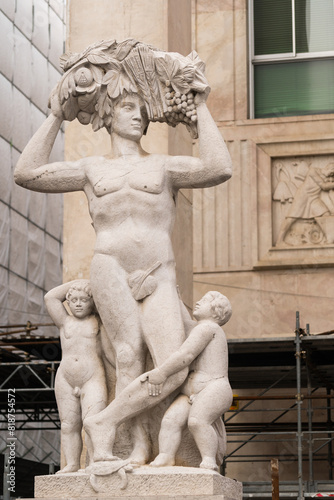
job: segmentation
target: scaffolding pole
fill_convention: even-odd
[[[298,500],[304,500],[303,487],[302,462],[303,464],[303,446],[302,439],[303,441],[302,424],[302,410],[301,406],[303,402],[301,395],[301,358],[302,354],[301,347],[301,334],[300,325],[299,310],[296,313],[296,336],[295,340],[296,346],[296,367],[297,389],[296,399],[297,409],[297,430],[298,452]]]

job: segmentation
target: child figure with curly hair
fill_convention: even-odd
[[[202,458],[200,467],[214,470],[218,470],[217,461],[221,462],[226,452],[226,432],[221,416],[230,408],[233,397],[228,378],[228,349],[225,334],[221,326],[229,320],[232,313],[231,304],[225,296],[218,292],[208,292],[196,305],[193,314],[197,322],[186,340],[179,349],[157,368],[143,375],[148,381],[148,389],[150,397],[160,395],[163,385],[169,376],[190,365],[188,377],[181,388],[181,392],[168,409],[163,418],[159,438],[159,454],[150,465],[157,466],[171,466],[175,464],[175,456],[181,441],[182,431],[187,425],[193,436]]]
[[[61,442],[66,465],[59,473],[75,472],[80,469],[80,457],[82,449],[82,426],[86,417],[94,415],[104,409],[107,404],[107,391],[104,367],[102,361],[100,332],[101,322],[96,312],[89,281],[85,280],[77,280],[60,285],[48,292],[45,296],[45,303],[48,311],[55,324],[60,330],[60,336],[62,351],[62,359],[56,375],[55,386],[55,392],[61,423]],[[88,436],[86,436],[87,447],[91,460],[92,454],[91,444]],[[64,305],[66,301],[71,314],[70,315]]]

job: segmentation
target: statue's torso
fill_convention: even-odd
[[[97,236],[96,247],[96,252],[107,253],[122,261],[126,268],[126,259],[125,251],[136,257],[141,262],[141,267],[151,265],[153,260],[162,260],[167,253],[170,260],[171,250],[171,236],[175,215],[175,202],[165,169],[165,161],[166,157],[158,155],[149,155],[144,157],[125,157],[117,159],[95,158],[87,168],[87,175],[88,181],[85,190],[94,227]]]
[[[60,372],[72,386],[81,386],[95,374],[99,369],[103,369],[100,355],[99,338],[99,322],[93,315],[82,320],[78,320],[72,316],[68,316],[65,325],[60,331],[62,350],[62,360],[59,368]]]

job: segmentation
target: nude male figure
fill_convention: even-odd
[[[82,426],[85,419],[103,410],[107,404],[107,391],[104,368],[102,359],[100,331],[101,322],[96,314],[90,286],[88,280],[75,280],[52,289],[45,296],[45,303],[48,311],[55,324],[60,330],[60,336],[62,351],[62,359],[56,375],[55,384],[55,392],[61,423],[61,440],[66,466],[57,473],[74,472],[80,470],[80,458],[82,450]],[[92,459],[92,450],[91,443],[86,439],[91,461]],[[63,303],[66,301],[72,314],[69,315]]]
[[[29,142],[22,154],[15,170],[15,179],[18,184],[28,189],[44,192],[56,192],[85,191],[97,238],[94,256],[91,265],[90,279],[94,300],[105,330],[102,342],[106,357],[112,360],[115,351],[117,380],[116,396],[144,371],[147,347],[151,355],[155,366],[159,365],[181,346],[185,338],[184,328],[176,286],[175,263],[171,241],[171,237],[175,216],[178,189],[210,187],[226,181],[231,177],[232,169],[231,160],[223,139],[206,105],[207,92],[196,95],[195,102],[197,109],[200,158],[149,154],[142,149],[140,140],[148,124],[144,103],[138,94],[128,94],[124,92],[113,102],[111,140],[111,151],[109,155],[84,158],[74,162],[47,163],[55,139],[63,120],[57,92],[53,93],[51,99],[51,114]],[[149,458],[148,443],[137,425],[134,429],[135,443],[132,460],[144,464]],[[187,374],[187,369],[170,376],[167,389],[171,392],[181,385]],[[100,429],[108,430],[108,421]]]

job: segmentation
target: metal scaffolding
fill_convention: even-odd
[[[230,382],[236,393],[240,389],[246,393],[235,397],[235,404],[240,406],[224,415],[229,446],[222,470],[227,472],[231,463],[270,463],[270,459],[277,459],[280,466],[295,467],[295,481],[279,481],[280,498],[296,498],[301,499],[314,496],[316,492],[334,491],[332,442],[334,434],[334,426],[332,421],[334,378],[334,338],[331,333],[311,335],[308,327],[301,330],[297,313],[295,336],[279,338],[232,339],[228,340],[230,365],[229,372]],[[34,324],[23,325],[23,334],[18,337],[8,333],[1,336],[0,344],[1,364],[0,395],[0,420],[7,422],[7,388],[16,387],[16,425],[19,430],[37,429],[42,424],[45,429],[60,429],[60,423],[54,393],[55,373],[60,361],[60,344],[58,338],[42,337],[32,334]],[[254,481],[244,482],[244,498],[271,498],[271,483],[267,481]],[[321,477],[317,474],[319,464],[323,464]],[[248,394],[255,389],[259,392],[255,395]],[[265,402],[266,406],[261,408],[255,406]]]
[[[315,496],[316,492],[334,492],[332,443],[334,435],[334,428],[332,420],[332,406],[334,383],[334,339],[330,332],[311,336],[308,325],[305,330],[300,328],[299,313],[296,313],[295,337],[229,340],[230,364],[229,374],[232,387],[236,390],[261,389],[257,395],[236,396],[234,402],[239,408],[225,414],[225,422],[228,438],[229,450],[224,462],[222,472],[228,471],[228,465],[234,462],[243,463],[269,462],[276,457],[280,463],[295,467],[296,481],[280,481],[280,498],[296,498],[301,499]],[[267,481],[249,481],[244,484],[244,498],[272,498],[272,484]],[[320,463],[327,469],[326,475],[322,470],[321,478],[317,477],[315,466]],[[256,453],[247,451],[251,446],[258,444]],[[256,402],[265,403],[265,408],[255,408]],[[326,415],[324,420],[319,419],[319,415]],[[253,415],[259,420],[250,421]]]

